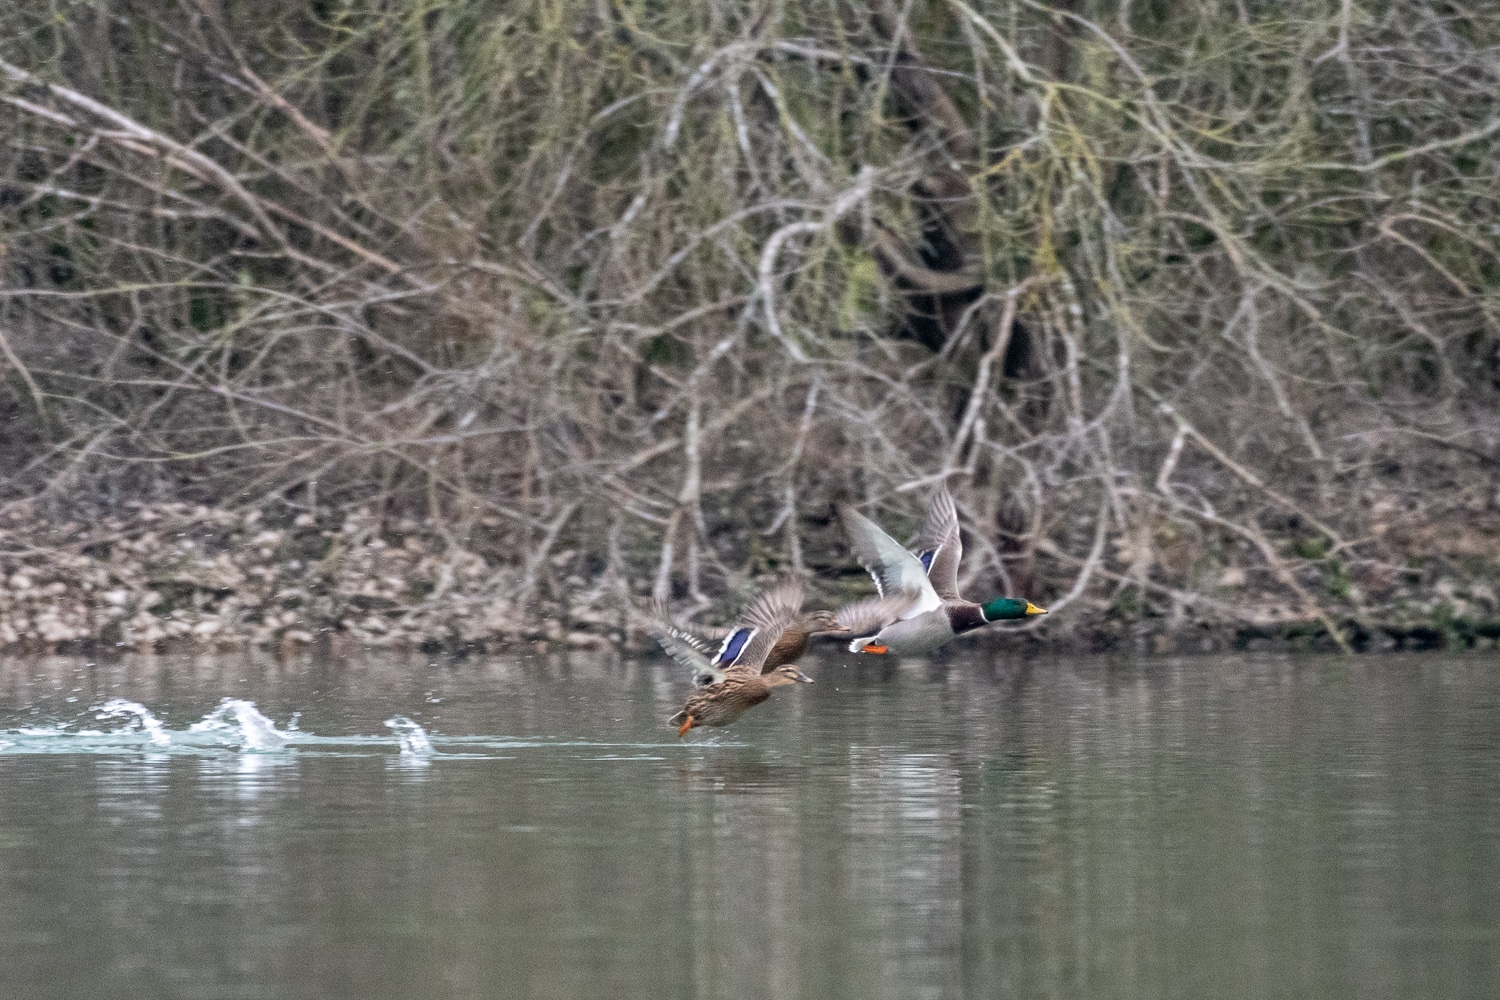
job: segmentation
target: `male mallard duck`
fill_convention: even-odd
[[[931,502],[919,542],[919,554],[912,554],[874,523],[840,499],[834,505],[858,560],[872,574],[879,596],[841,608],[836,614],[839,621],[860,637],[848,646],[851,652],[877,654],[921,654],[937,648],[958,635],[997,621],[1022,619],[1047,612],[1024,599],[1003,597],[980,604],[963,599],[958,591],[957,572],[962,553],[957,512],[950,493],[944,485]]]
[[[650,629],[671,658],[693,671],[694,682],[701,689],[688,697],[684,709],[668,721],[677,726],[679,738],[697,726],[727,726],[749,709],[768,699],[774,688],[795,683],[812,683],[812,679],[790,664],[781,665],[766,673],[760,672],[780,637],[797,621],[802,601],[801,584],[791,579],[763,592],[747,607],[713,656],[702,640],[667,621],[660,607]]]

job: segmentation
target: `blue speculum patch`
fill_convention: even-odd
[[[925,571],[930,571],[932,562],[938,550],[928,550],[920,554],[919,558]]]
[[[755,630],[751,628],[740,628],[731,633],[725,640],[719,653],[714,660],[715,665],[724,666],[730,666],[739,658],[749,640],[754,634]]]

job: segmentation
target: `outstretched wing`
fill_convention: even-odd
[[[669,612],[664,605],[658,602],[653,605],[651,613],[645,616],[645,626],[670,657],[692,672],[693,683],[698,686],[704,686],[722,681],[725,675],[724,670],[711,659],[711,647],[706,646],[701,639],[671,622]]]
[[[838,608],[834,615],[838,622],[850,630],[850,634],[858,638],[872,636],[902,617],[903,613],[912,606],[913,598],[909,593],[900,592],[891,595],[870,597]]]
[[[802,583],[794,578],[786,578],[763,591],[746,607],[721,645],[712,663],[722,669],[759,673],[775,642],[800,613],[803,601]]]
[[[694,635],[712,644],[716,645],[720,643],[735,630],[729,627],[693,622],[684,623],[684,628],[691,631]]]
[[[940,607],[941,601],[928,577],[927,569],[922,562],[872,521],[856,511],[847,502],[839,501],[834,504],[856,558],[873,577],[878,594],[883,597],[906,594],[910,605],[901,617],[909,617]]]
[[[955,504],[947,487],[943,484],[934,496],[929,507],[919,541],[918,556],[937,595],[944,600],[961,600],[958,585],[958,570],[962,552],[958,517]]]

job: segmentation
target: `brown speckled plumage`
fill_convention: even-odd
[[[684,736],[690,729],[702,726],[726,726],[737,720],[744,712],[768,699],[775,687],[796,683],[811,683],[812,679],[792,665],[784,665],[764,675],[752,674],[742,671],[729,671],[723,680],[700,689],[687,699],[684,709],[669,719],[670,723],[678,726],[678,737]]]
[[[847,629],[842,628],[832,611],[821,610],[802,614],[784,630],[772,648],[761,673],[769,673],[780,666],[795,663],[806,653],[813,635],[829,633],[848,633]]]
[[[728,726],[750,708],[768,699],[773,688],[794,683],[811,683],[811,679],[784,659],[804,652],[810,632],[833,620],[829,611],[801,615],[802,588],[795,578],[778,582],[761,593],[741,612],[733,629],[724,631],[724,643],[715,651],[705,639],[671,622],[666,608],[659,603],[646,618],[647,625],[669,656],[691,671],[698,689],[687,698],[684,708],[670,719],[680,737],[696,726]]]

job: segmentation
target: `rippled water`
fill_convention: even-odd
[[[0,661],[0,997],[422,997],[1361,997],[1493,997],[1500,978],[1500,663],[1494,655],[1338,660],[1009,661],[966,649],[941,661],[854,667],[836,656],[808,665],[820,683],[782,691],[731,728],[678,741],[663,720],[681,704],[680,671],[662,659],[496,658],[446,662],[388,655],[341,661],[160,657],[94,664],[63,658]]]

